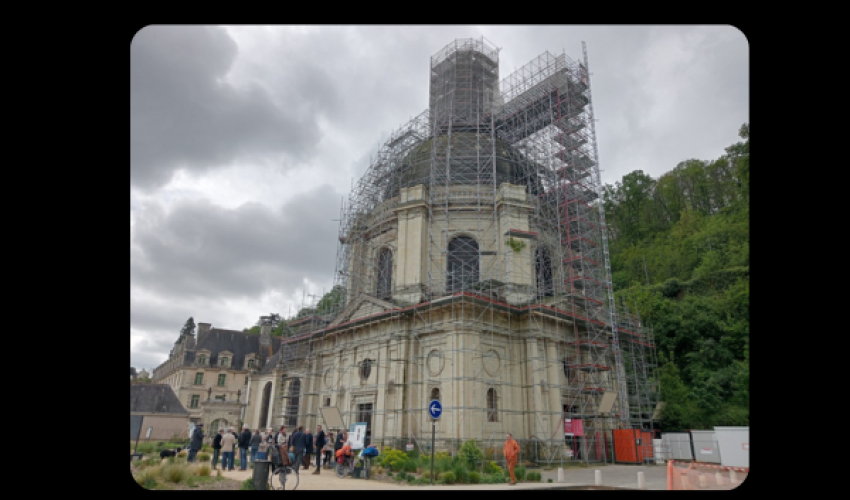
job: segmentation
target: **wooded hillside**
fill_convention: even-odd
[[[625,298],[631,309],[636,305],[645,322],[653,328],[658,349],[662,400],[667,403],[662,415],[662,428],[667,431],[710,428],[715,425],[748,425],[749,409],[749,126],[745,123],[738,132],[743,141],[726,148],[727,154],[713,161],[687,160],[655,180],[641,171],[631,172],[613,186],[606,184],[603,196],[611,246],[612,278],[617,298]]]

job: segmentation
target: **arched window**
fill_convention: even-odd
[[[391,291],[392,273],[393,262],[392,261],[392,254],[391,250],[387,248],[384,248],[379,251],[377,266],[377,276],[376,297],[383,300],[391,300],[392,295]]]
[[[498,397],[495,389],[491,388],[487,392],[487,405],[488,411],[487,422],[497,422],[498,401]]]
[[[260,419],[259,428],[264,429],[267,427],[268,421],[267,419],[268,417],[272,383],[268,381],[263,390],[261,410],[260,415]]]
[[[286,406],[287,424],[289,426],[297,426],[297,418],[299,409],[300,393],[300,379],[294,379],[290,384],[288,402]]]
[[[454,238],[450,241],[448,246],[447,267],[447,291],[451,293],[467,289],[479,281],[479,248],[477,243],[474,239],[464,236]]]
[[[538,246],[535,255],[535,273],[537,277],[537,297],[553,296],[553,275],[551,261],[549,254],[545,247]]]

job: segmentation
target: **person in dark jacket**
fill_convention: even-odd
[[[324,447],[326,443],[326,437],[321,425],[317,425],[317,431],[315,441],[316,469],[312,474],[320,474],[321,467],[322,463],[322,456],[324,452]]]
[[[220,454],[221,444],[221,440],[223,436],[223,429],[219,429],[218,434],[213,438],[212,445],[213,453],[212,464],[212,468],[215,469],[217,468],[218,461]]]
[[[310,458],[314,450],[314,446],[313,435],[308,427],[305,432],[305,444],[304,469],[309,471],[310,463]]]
[[[238,443],[240,455],[240,470],[247,470],[248,462],[248,450],[250,446],[251,437],[252,437],[250,430],[246,427],[245,427],[240,435],[239,434]]]
[[[259,429],[256,429],[254,434],[251,438],[250,443],[250,454],[251,452],[250,460],[252,464],[257,458],[258,451],[260,442],[262,441],[262,437],[260,434]]]
[[[202,447],[203,439],[205,436],[203,432],[203,425],[201,422],[195,429],[193,433],[190,445],[189,454],[188,452],[187,462],[194,462],[195,457],[197,453]]]
[[[293,467],[297,474],[300,468],[306,448],[306,438],[303,430],[303,426],[299,426],[296,431],[292,435],[289,442],[291,447],[293,448]]]
[[[336,440],[334,446],[334,456],[336,456],[336,451],[342,448],[347,440],[347,433],[344,429],[336,433],[337,435]]]

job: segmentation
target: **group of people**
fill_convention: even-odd
[[[321,425],[317,426],[315,434],[299,425],[291,435],[287,435],[287,427],[283,424],[276,433],[271,428],[263,435],[258,428],[253,435],[247,426],[242,431],[238,436],[233,428],[219,429],[212,441],[212,467],[217,469],[219,458],[221,458],[222,470],[235,470],[235,452],[238,447],[240,458],[240,470],[247,470],[248,463],[269,458],[271,446],[277,446],[283,452],[287,453],[292,464],[297,464],[307,471],[312,463],[316,468],[312,474],[320,474],[323,458],[326,465],[332,463],[334,451],[343,448],[348,438],[346,431],[326,434]],[[192,434],[187,462],[194,462],[204,440],[203,425],[199,423]]]
[[[347,432],[343,430],[337,433],[335,440],[332,432],[326,435],[321,425],[317,426],[316,435],[312,434],[309,428],[305,430],[303,426],[298,426],[291,436],[287,435],[285,424],[275,434],[270,428],[264,436],[257,430],[252,434],[246,426],[238,437],[233,428],[228,428],[226,432],[221,428],[212,441],[213,454],[212,463],[213,468],[217,468],[219,455],[221,451],[222,469],[234,470],[234,451],[237,446],[240,452],[240,469],[246,470],[249,462],[248,458],[250,449],[250,462],[267,459],[270,446],[275,445],[288,453],[293,467],[309,469],[311,463],[317,466],[312,474],[320,474],[323,456],[326,464],[330,464],[337,451],[342,449],[344,453],[350,454]],[[509,432],[503,450],[512,485],[517,484],[514,471],[520,447]],[[199,424],[193,432],[187,462],[194,462],[197,452],[201,449],[204,437],[203,424]],[[311,455],[316,458],[311,462]]]

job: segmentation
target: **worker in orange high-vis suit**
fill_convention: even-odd
[[[516,479],[514,474],[514,470],[518,456],[519,450],[519,446],[510,433],[507,434],[507,439],[504,445],[504,453],[511,479],[511,485],[516,485]]]

